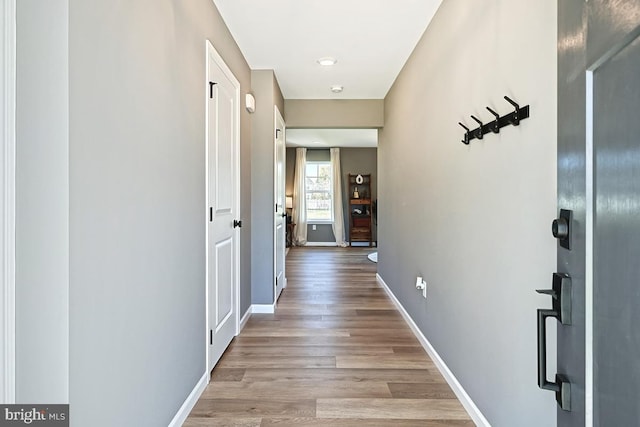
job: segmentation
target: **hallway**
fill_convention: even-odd
[[[292,248],[287,257],[288,287],[284,290],[274,314],[254,314],[241,333],[233,342],[213,372],[212,380],[187,419],[185,426],[411,426],[473,426],[473,423],[382,288],[375,282],[376,265],[367,260],[368,248]]]

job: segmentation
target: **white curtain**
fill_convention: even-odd
[[[340,162],[340,148],[331,148],[330,151],[332,170],[333,202],[333,220],[332,227],[337,246],[346,247],[344,224],[342,193],[341,171]]]
[[[296,157],[294,183],[292,220],[295,224],[294,239],[295,246],[305,246],[307,241],[306,198],[305,184],[306,168],[306,148],[296,148]]]

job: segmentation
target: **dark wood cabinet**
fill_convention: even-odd
[[[350,247],[355,242],[367,242],[371,247],[373,242],[372,229],[372,211],[371,188],[371,174],[348,174],[349,208],[349,237]]]

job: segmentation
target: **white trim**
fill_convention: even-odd
[[[278,235],[277,237],[278,206],[278,202],[277,195],[278,197],[277,164],[278,157],[277,134],[277,106],[274,104],[274,109],[276,113],[274,113],[273,132],[273,198],[271,206],[275,206],[275,211],[273,211],[273,223],[272,227],[273,235],[273,272],[272,276],[274,279],[272,287],[273,291],[273,299],[275,303],[278,299],[277,290],[278,276],[277,278],[278,267],[277,262],[278,256],[277,251]],[[286,233],[287,224],[285,219],[283,226]],[[285,244],[286,242],[286,235],[285,236]]]
[[[593,272],[593,260],[594,208],[594,169],[593,124],[593,71],[586,71],[586,151],[585,155],[586,187],[586,214],[585,237],[585,427],[592,427],[594,422],[593,403],[594,405],[593,374],[593,293],[594,289]]]
[[[253,304],[251,307],[251,312],[254,314],[271,314],[275,313],[275,309],[276,305],[275,303],[271,304]]]
[[[250,318],[252,313],[252,307],[250,306],[246,312],[242,317],[240,321],[240,331],[242,331],[246,325]]]
[[[309,242],[309,241],[304,245],[307,247],[335,247],[337,246],[336,242]]]
[[[15,281],[15,148],[16,82],[16,0],[3,0],[2,7],[2,18],[3,28],[1,41],[3,68],[0,72],[3,98],[2,123],[3,144],[2,149],[2,198],[1,202],[2,228],[2,259],[0,260],[2,269],[0,303],[3,314],[0,333],[1,352],[0,359],[0,403],[10,404],[15,402]]]
[[[241,179],[240,168],[240,111],[241,107],[240,94],[240,83],[210,41],[206,39],[205,50],[205,58],[206,70],[203,88],[209,88],[209,58],[212,57],[219,68],[232,83],[234,87],[234,121],[235,125],[233,155],[235,180],[237,184],[234,208],[238,219],[242,219],[240,200]],[[206,258],[205,285],[205,336],[206,361],[207,373],[216,365],[209,360],[209,281],[209,242],[208,219],[205,213],[205,254]],[[233,292],[235,300],[235,337],[240,333],[240,253],[241,239],[240,228],[235,228],[234,244],[235,248],[234,287]],[[205,133],[205,201],[204,212],[208,212],[209,206],[209,179],[208,150],[209,128],[207,118]],[[209,117],[209,101],[205,94],[205,115]]]
[[[179,427],[183,425],[191,411],[206,388],[209,381],[209,375],[205,371],[205,373],[198,382],[195,386],[174,417],[169,424],[168,427]]]
[[[205,217],[204,223],[205,239],[205,322],[204,326],[205,348],[205,355],[206,353],[205,364],[206,372],[211,372],[209,356],[210,351],[209,349],[210,343],[207,339],[209,332],[209,304],[210,294],[209,290],[210,286],[209,279],[209,231],[208,218]],[[204,210],[206,213],[209,209],[209,148],[209,100],[205,94],[205,149],[205,193],[204,197],[205,203]],[[210,42],[207,40],[205,47],[205,76],[204,87],[207,88],[210,71],[209,64],[209,50]]]
[[[433,360],[436,366],[454,392],[461,403],[477,426],[482,426],[491,427],[488,421],[466,392],[443,360],[428,340],[420,330],[408,313],[379,274],[376,274],[376,280],[383,288],[389,296],[425,350]]]
[[[283,286],[278,293],[278,283],[276,274],[274,274],[275,278],[273,285],[274,295],[274,303],[277,303],[279,297],[282,291],[286,286],[286,241],[287,221],[277,209],[278,203],[277,197],[278,195],[278,186],[282,188],[283,203],[281,206],[286,216],[286,171],[284,173],[282,177],[285,181],[281,183],[278,182],[278,143],[277,132],[279,128],[279,122],[282,123],[282,136],[283,144],[286,144],[286,125],[284,119],[277,106],[278,105],[274,105],[273,147],[274,149],[273,170],[274,184],[273,190],[274,202],[271,206],[276,206],[274,213],[273,236],[273,242],[274,254],[273,258],[274,272],[277,273],[278,267],[277,263],[278,255],[278,233],[277,229],[278,221],[282,221],[282,231],[283,247],[282,260],[283,266],[282,270]],[[283,167],[286,169],[286,145],[284,145],[284,152]]]

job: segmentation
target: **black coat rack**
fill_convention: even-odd
[[[507,115],[501,116],[489,107],[485,107],[495,118],[494,120],[486,124],[472,114],[471,117],[472,119],[477,122],[479,126],[475,129],[471,130],[459,121],[459,125],[465,129],[464,139],[462,141],[465,145],[469,145],[470,141],[474,139],[482,140],[484,135],[488,133],[499,133],[501,128],[509,125],[518,126],[521,120],[529,118],[529,105],[521,107],[514,101],[507,96],[503,98],[512,105],[516,109]]]

